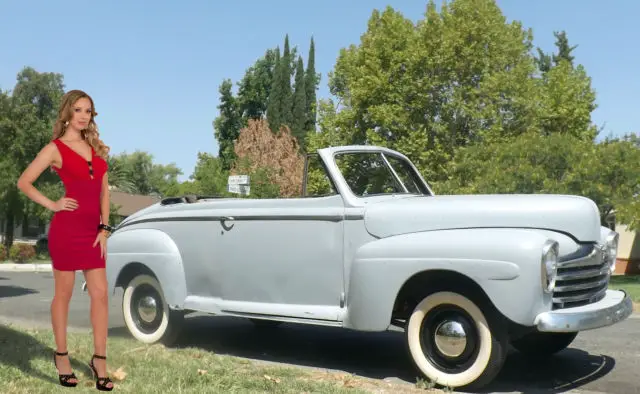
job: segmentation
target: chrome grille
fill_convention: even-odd
[[[558,273],[555,288],[553,294],[553,309],[560,309],[585,305],[599,301],[604,297],[607,289],[610,277],[610,268],[606,260],[605,250],[601,246],[592,244],[592,245],[585,246],[573,254],[566,256],[558,262]]]

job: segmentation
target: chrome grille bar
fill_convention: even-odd
[[[556,282],[556,286],[553,293],[553,309],[559,309],[578,306],[585,305],[598,301],[604,297],[607,289],[610,277],[610,268],[606,261],[604,250],[598,245],[594,244],[587,247],[582,247],[576,252],[571,254],[567,260],[557,262],[558,272]]]
[[[585,293],[577,295],[572,296],[556,297],[552,298],[554,303],[564,303],[573,302],[586,301],[592,299],[600,299],[600,297],[605,295],[607,288],[605,287],[594,293]]]
[[[562,286],[555,286],[555,292],[561,292],[574,291],[585,290],[593,288],[602,286],[608,284],[608,278],[600,280],[596,282],[588,282],[584,283],[570,284]]]

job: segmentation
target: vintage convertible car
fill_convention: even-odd
[[[175,341],[185,314],[195,311],[219,315],[247,317],[258,324],[298,323],[340,327],[363,331],[383,331],[395,326],[404,329],[409,356],[422,376],[440,385],[473,389],[488,384],[502,368],[509,342],[520,351],[537,357],[550,355],[567,347],[580,331],[612,325],[633,313],[630,299],[624,292],[607,289],[615,262],[618,234],[601,225],[598,208],[591,200],[577,196],[551,195],[435,195],[411,161],[399,152],[374,146],[344,146],[322,149],[306,158],[303,195],[299,198],[265,199],[198,197],[168,198],[123,220],[109,240],[107,272],[111,293],[117,287],[125,288],[122,303],[124,321],[133,336],[144,343]]]

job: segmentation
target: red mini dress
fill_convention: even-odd
[[[100,199],[103,177],[108,169],[107,161],[97,155],[91,147],[91,161],[87,160],[59,139],[52,140],[58,148],[62,159],[62,164],[61,168],[53,167],[58,174],[65,188],[65,197],[71,198],[77,201],[78,206],[75,210],[69,211],[64,210],[56,212],[53,216],[48,233],[48,246],[53,268],[57,270],[66,271],[86,270],[106,267],[106,256],[101,257],[100,243],[93,246],[98,234],[98,226],[101,222],[100,213]]]

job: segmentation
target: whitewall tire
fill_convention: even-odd
[[[171,310],[166,301],[161,286],[156,278],[147,274],[141,274],[132,279],[125,288],[122,304],[124,322],[132,336],[139,341],[149,344],[159,342],[169,345],[175,341],[181,328],[184,316],[182,312]]]
[[[428,380],[442,386],[457,388],[463,387],[469,389],[482,387],[491,381],[500,370],[505,360],[507,347],[507,337],[497,323],[492,325],[493,313],[485,314],[471,299],[454,292],[443,291],[430,294],[417,304],[408,320],[405,332],[409,352],[415,366]]]

